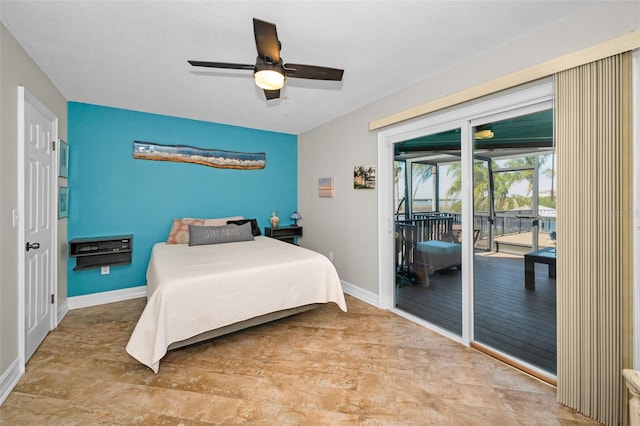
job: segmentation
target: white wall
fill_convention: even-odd
[[[58,117],[59,137],[63,139],[67,138],[67,102],[58,90],[18,43],[2,23],[0,26],[0,257],[0,402],[7,381],[11,381],[11,369],[15,369],[18,352],[18,322],[23,321],[18,314],[18,228],[12,228],[12,210],[18,208],[17,165],[17,141],[18,133],[17,124],[18,86],[23,86]],[[66,305],[66,254],[62,254],[59,263],[59,275],[58,298],[59,306]],[[59,246],[63,250],[66,246],[66,224],[63,223],[59,236]]]
[[[359,110],[300,135],[298,139],[298,189],[299,211],[303,215],[304,237],[299,242],[305,247],[326,253],[332,251],[341,280],[377,296],[378,290],[378,233],[377,200],[380,185],[391,185],[391,182],[378,182],[376,191],[354,190],[352,183],[353,166],[377,163],[377,132],[368,132],[369,122],[480,84],[511,73],[640,29],[640,2],[605,2],[544,31],[522,39],[463,65],[431,77],[420,83],[364,107]],[[336,182],[336,194],[334,199],[319,198],[317,194],[317,178],[333,176]]]

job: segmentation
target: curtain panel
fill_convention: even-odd
[[[625,424],[627,420],[627,393],[622,373],[623,368],[632,368],[632,148],[632,54],[625,52],[555,74],[556,99],[555,118],[558,164],[557,251],[558,401],[607,425]]]

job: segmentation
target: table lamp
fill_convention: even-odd
[[[298,220],[302,218],[300,214],[296,211],[289,217],[294,221],[293,226],[298,226],[297,223]]]

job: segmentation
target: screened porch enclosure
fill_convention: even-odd
[[[473,340],[556,375],[556,296],[555,279],[548,264],[533,263],[534,290],[525,288],[525,254],[552,251],[555,266],[556,197],[555,182],[556,165],[552,131],[552,109],[474,127],[473,176],[473,235],[462,235],[462,207],[461,196],[462,179],[460,128],[394,144],[394,190],[396,293],[395,306],[454,335],[462,336],[462,261],[460,250],[463,239],[473,240]]]

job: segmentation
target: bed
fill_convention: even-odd
[[[169,350],[300,312],[331,302],[336,303],[345,313],[347,309],[338,275],[332,263],[323,255],[298,246],[263,236],[255,236],[252,240],[216,244],[198,245],[158,243],[154,245],[147,271],[147,303],[125,349],[131,356],[157,373],[161,359]]]

